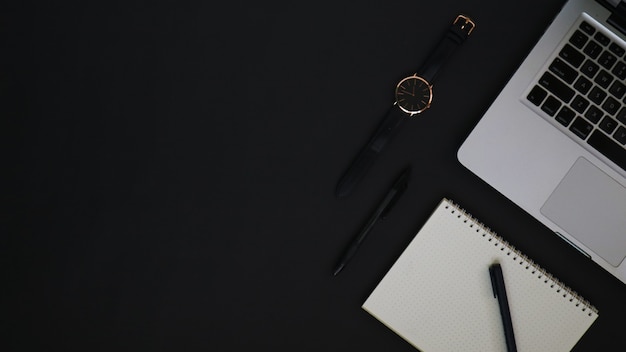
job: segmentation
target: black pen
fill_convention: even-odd
[[[496,263],[490,266],[489,269],[494,295],[498,300],[502,320],[504,328],[505,339],[508,352],[516,352],[517,350],[515,341],[513,328],[504,281],[502,270],[500,264]]]
[[[370,217],[365,225],[351,243],[342,256],[334,271],[334,275],[337,275],[345,266],[355,253],[358,248],[374,225],[378,220],[385,217],[388,212],[393,206],[397,200],[403,193],[407,186],[411,168],[407,167],[401,173],[374,212]]]

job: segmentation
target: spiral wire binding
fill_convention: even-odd
[[[593,313],[598,314],[598,311],[592,304],[544,269],[518,250],[512,245],[471,215],[457,204],[448,198],[443,198],[448,204],[446,208],[453,207],[452,213],[459,211],[458,218],[464,217],[464,223],[469,222],[469,227],[477,227],[476,232],[479,233],[482,231],[482,236],[485,237],[489,236],[488,241],[496,241],[495,246],[502,245],[501,250],[508,250],[507,256],[513,254],[513,260],[516,261],[519,257],[519,265],[526,263],[525,269],[532,269],[532,274],[538,274],[536,278],[543,279],[545,284],[550,283],[550,287],[553,288],[556,286],[556,293],[564,292],[563,297],[570,296],[569,301],[572,302],[576,301],[576,307],[582,306],[582,312],[591,311],[587,314],[591,317]]]

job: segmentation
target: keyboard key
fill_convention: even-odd
[[[586,21],[582,21],[579,27],[580,29],[589,35],[593,35],[594,31],[595,33],[595,28],[587,22]]]
[[[579,30],[576,30],[572,35],[570,38],[569,42],[576,47],[580,49],[582,49],[588,39],[588,36]]]
[[[564,106],[555,117],[556,121],[557,121],[564,126],[567,127],[575,117],[576,113],[568,107]]]
[[[613,140],[608,137],[603,133],[597,130],[592,133],[587,142],[587,143],[593,147],[624,170],[626,170],[626,150],[621,146]]]
[[[604,88],[607,88],[614,78],[610,73],[604,70],[601,70],[598,74],[594,80],[594,82]]]
[[[541,104],[548,94],[547,91],[540,87],[536,85],[530,92],[527,97],[527,99],[535,105],[538,106]]]
[[[574,85],[574,88],[582,94],[587,94],[587,93],[593,85],[593,83],[589,80],[583,76],[580,76]]]
[[[615,114],[621,107],[621,103],[612,97],[610,95],[606,100],[602,106],[602,109],[610,115],[615,115]]]
[[[616,117],[618,121],[622,122],[622,123],[626,124],[626,107],[622,108]]]
[[[609,89],[609,93],[610,93],[615,97],[618,99],[622,98],[626,92],[626,85],[623,84],[619,81],[617,80],[613,82],[613,83]]]
[[[585,114],[585,118],[591,122],[595,124],[598,123],[604,114],[599,108],[594,105],[591,105]]]
[[[609,50],[618,57],[619,57],[623,56],[626,51],[626,50],[615,43],[611,43],[609,47]]]
[[[548,97],[544,103],[540,108],[550,116],[554,116],[561,106],[562,104],[559,100],[552,96],[548,96]]]
[[[587,77],[592,78],[596,74],[599,69],[599,67],[597,64],[590,60],[586,60],[581,69],[581,72],[587,76]]]
[[[594,35],[594,39],[599,43],[604,46],[606,46],[610,43],[610,39],[600,32],[599,32]]]
[[[608,116],[604,117],[599,125],[600,129],[601,129],[605,132],[610,135],[617,128],[618,124],[615,120]]]
[[[615,66],[612,71],[612,72],[615,76],[621,80],[622,80],[626,79],[626,65],[623,61],[619,61]]]
[[[562,60],[558,58],[556,58],[549,67],[550,71],[563,80],[568,83],[572,84],[578,75],[577,71]]]
[[[588,95],[589,99],[595,103],[596,104],[600,105],[607,95],[608,94],[601,89],[597,87],[593,87]]]
[[[590,104],[589,101],[580,95],[576,95],[576,97],[572,100],[571,105],[573,109],[582,114]]]
[[[583,62],[585,58],[584,54],[583,54],[567,43],[562,49],[559,55],[563,59],[576,68],[580,66]]]
[[[582,51],[590,57],[594,59],[596,59],[602,51],[603,50],[601,46],[597,43],[592,40],[587,43],[587,44]]]
[[[598,62],[600,65],[608,70],[614,65],[617,60],[617,57],[608,51],[604,51],[600,56],[598,59]]]
[[[566,103],[567,103],[571,100],[575,93],[575,91],[549,72],[545,72],[539,80],[539,84],[560,99]]]
[[[623,145],[625,145],[626,143],[626,129],[624,126],[620,126],[617,130],[613,136],[617,141]]]
[[[578,117],[572,124],[569,129],[571,131],[577,136],[582,139],[586,139],[589,134],[593,129],[593,125],[591,124],[581,117]]]

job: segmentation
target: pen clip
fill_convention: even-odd
[[[381,213],[380,218],[384,220],[387,216],[390,210],[393,208],[397,201],[407,188],[408,186],[408,182],[410,174],[410,167],[406,167],[398,178],[394,183],[391,190],[395,192]]]
[[[494,264],[489,267],[489,272],[492,286],[494,297],[495,298],[497,298],[498,293],[496,280],[495,277],[495,265],[497,265],[498,264]]]

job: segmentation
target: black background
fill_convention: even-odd
[[[442,198],[448,196],[598,307],[601,315],[580,341],[574,351],[625,350],[626,286],[573,250],[543,226],[459,164],[456,150],[564,2],[540,0],[507,3],[499,1],[418,1],[352,2],[340,0],[308,3],[175,1],[24,2],[0,5],[0,138],[2,145],[1,237],[3,351],[240,351],[250,349],[316,351],[412,351],[411,346],[359,307]],[[432,109],[407,123],[350,198],[336,199],[333,194],[335,183],[391,105],[396,82],[419,67],[459,12],[472,16],[478,27],[438,75]],[[349,266],[336,278],[331,270],[344,247],[372,211],[402,167],[413,167],[409,188],[387,220],[377,224]]]

